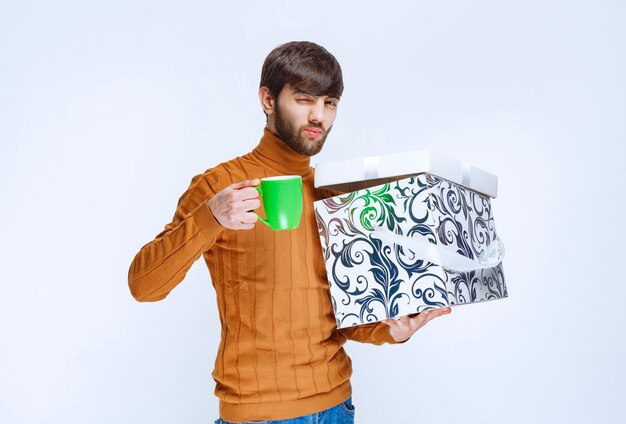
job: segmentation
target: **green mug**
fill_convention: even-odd
[[[257,214],[259,220],[274,230],[288,230],[298,228],[301,218],[303,206],[302,183],[302,176],[281,176],[269,177],[261,179],[261,186],[256,188],[259,192],[263,201],[265,212],[267,219],[263,218]]]

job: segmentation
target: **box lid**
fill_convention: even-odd
[[[467,163],[429,150],[413,151],[361,158],[326,162],[315,164],[315,187],[344,192],[349,192],[365,188],[422,173],[430,173],[486,195],[493,198],[497,197],[497,176]]]

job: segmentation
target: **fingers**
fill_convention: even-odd
[[[259,199],[259,192],[255,188],[251,187],[245,187],[247,188],[235,189],[231,192],[234,200],[241,201],[252,199]]]
[[[261,203],[259,199],[251,199],[249,200],[245,200],[240,203],[240,208],[238,208],[242,211],[252,211],[257,209],[261,207]]]
[[[381,321],[384,323],[392,328],[393,328],[399,331],[407,331],[410,327],[411,323],[411,319],[407,316],[401,316],[403,317],[395,318],[391,318]]]
[[[231,184],[226,188],[230,188],[235,190],[239,190],[248,187],[258,186],[260,183],[260,181],[257,177],[256,179],[250,180],[245,180],[238,183]]]
[[[253,229],[258,218],[256,214],[252,212],[246,212],[233,217],[229,228],[236,230],[242,230]]]
[[[230,185],[218,193],[208,201],[208,205],[217,221],[226,228],[239,230],[240,229],[252,229],[258,218],[255,213],[248,212],[261,206],[258,191],[253,187],[261,182],[259,179],[247,180]]]
[[[451,312],[451,308],[448,306],[449,307],[434,309],[436,310],[431,310],[429,314],[428,320],[431,320],[437,317],[448,314]]]
[[[241,215],[241,223],[244,224],[254,224],[258,220],[258,216],[255,213],[251,212],[246,212]]]
[[[410,327],[408,326],[420,328],[428,322],[437,317],[451,313],[451,308],[449,307],[428,310],[415,314],[404,316],[397,318],[390,318],[380,321],[391,327],[400,328]]]
[[[415,324],[419,324],[420,327],[424,325],[433,319],[440,316],[448,314],[451,312],[451,308],[449,307],[435,309],[433,310],[429,310],[419,313],[416,317],[412,319]]]
[[[410,320],[408,316],[403,316],[398,320],[398,324],[399,324],[403,327],[407,326],[410,324]]]
[[[450,307],[424,311],[420,313],[400,317],[395,319],[393,318],[386,319],[381,321],[382,322],[390,327],[389,331],[392,337],[397,341],[403,341],[409,339],[417,331],[425,325],[432,319],[442,315],[448,314],[452,311]]]
[[[437,317],[438,317],[452,313],[451,312],[451,308],[449,307],[444,308],[438,309],[434,311],[433,310],[428,319],[428,321],[429,321]]]
[[[429,320],[430,310],[429,310],[418,313],[415,317],[411,318],[410,319],[410,326],[414,329],[416,330],[420,328],[425,325],[428,321]]]
[[[380,321],[388,325],[400,322],[402,324],[406,324],[417,319],[425,320],[426,319],[430,320],[434,318],[442,315],[446,315],[451,313],[451,309],[448,305],[448,307],[428,310],[418,313],[408,315],[396,318],[388,318]]]
[[[230,188],[225,189],[223,202],[227,204],[233,213],[237,213],[241,211],[247,211],[259,208],[261,204],[258,191],[255,189],[250,187],[241,189],[234,189]]]
[[[397,319],[389,319],[382,321],[389,326],[389,333],[397,342],[401,342],[405,341],[413,335],[417,329],[411,324],[411,320],[406,316],[404,316]]]

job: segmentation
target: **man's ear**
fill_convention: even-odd
[[[275,100],[270,92],[269,87],[262,86],[259,90],[259,98],[263,109],[266,115],[270,116],[270,115],[274,114],[275,106]]]

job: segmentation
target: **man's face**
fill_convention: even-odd
[[[317,96],[306,93],[287,84],[281,91],[275,104],[274,113],[274,119],[270,119],[270,130],[274,131],[290,148],[303,155],[312,156],[320,152],[335,120],[339,99],[327,96]]]

